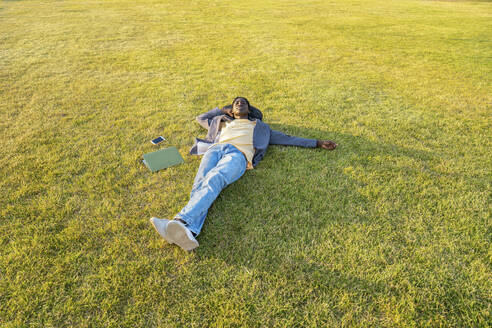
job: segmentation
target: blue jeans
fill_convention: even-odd
[[[244,174],[247,165],[247,161],[244,155],[235,146],[228,144],[218,144],[209,148],[203,156],[202,160],[195,178],[189,202],[176,216],[186,222],[186,226],[197,236],[200,232],[209,209],[222,190],[228,185],[239,179]]]

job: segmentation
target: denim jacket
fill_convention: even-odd
[[[256,119],[256,124],[253,133],[253,146],[255,150],[252,163],[255,168],[264,156],[269,145],[285,145],[305,147],[315,148],[317,145],[317,140],[303,138],[287,135],[281,132],[271,129],[268,124],[264,123],[260,119]],[[227,122],[234,120],[217,107],[210,111],[195,117],[199,124],[208,130],[208,132],[205,139],[196,138],[195,143],[190,150],[190,154],[195,155],[202,155],[212,145],[218,141],[220,135],[219,130],[221,120]]]

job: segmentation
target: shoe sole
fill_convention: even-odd
[[[168,235],[174,242],[176,244],[185,250],[189,251],[199,246],[198,241],[190,239],[185,228],[177,222],[170,221],[167,226],[167,231],[166,229]]]
[[[167,241],[168,243],[173,244],[175,243],[168,237],[170,236],[165,237],[163,236],[154,222],[155,221],[154,218],[151,218],[150,221],[155,229],[161,237]]]

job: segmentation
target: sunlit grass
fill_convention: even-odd
[[[491,283],[491,237],[492,133],[492,2],[444,1],[117,1],[0,1],[0,17],[0,325],[7,327],[164,327],[239,326],[252,327],[338,326],[411,327],[415,326],[484,327],[490,325]],[[194,137],[206,134],[193,118],[212,107],[226,105],[237,95],[245,96],[264,113],[266,123],[285,133],[310,138],[335,140],[341,146],[335,151],[272,146],[259,166],[225,190],[211,208],[196,250],[189,254],[159,238],[147,220],[152,216],[171,218],[185,205],[201,158],[187,155]],[[141,162],[142,154],[157,149],[148,141],[162,134],[167,140],[164,146],[177,146],[186,163],[152,175]]]

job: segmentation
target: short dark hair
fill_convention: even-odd
[[[244,97],[236,97],[232,103],[232,105],[227,105],[222,108],[222,110],[228,111],[232,109],[233,107],[234,102],[239,98],[245,99],[245,100],[248,105],[249,112],[248,117],[250,119],[257,119],[262,120],[263,116],[262,112],[258,109],[255,107],[250,105],[249,101]]]

